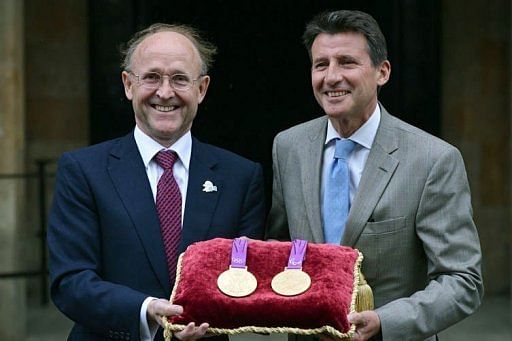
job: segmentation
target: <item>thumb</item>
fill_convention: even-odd
[[[358,325],[357,324],[362,322],[362,315],[361,313],[353,312],[347,316],[349,323]]]

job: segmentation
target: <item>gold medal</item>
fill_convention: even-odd
[[[225,294],[232,297],[244,297],[249,295],[255,291],[257,287],[257,281],[254,275],[247,271],[247,267],[243,268],[236,268],[230,267],[230,269],[226,270],[218,277],[217,281],[217,285],[220,290]]]
[[[229,269],[220,274],[217,280],[217,285],[221,292],[229,296],[238,298],[248,296],[256,290],[257,286],[257,280],[254,275],[247,270],[246,262],[247,258],[248,240],[243,238],[238,238],[232,241],[231,262]]]
[[[295,296],[303,293],[308,290],[311,285],[311,280],[310,276],[306,273],[299,269],[291,269],[285,268],[285,270],[277,275],[272,279],[271,286],[274,291],[278,294],[285,296]]]
[[[304,260],[308,242],[304,240],[299,240],[297,239],[292,242],[292,246],[288,262],[288,266],[284,269],[284,271],[278,274],[272,279],[271,286],[275,293],[285,296],[294,296],[299,295],[308,290],[311,285],[311,278],[307,273],[302,271],[302,264]]]

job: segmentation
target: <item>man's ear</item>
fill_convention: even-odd
[[[199,91],[198,98],[198,103],[201,103],[203,100],[206,94],[210,82],[210,78],[208,75],[204,75],[206,76],[203,76],[199,84],[198,91]]]
[[[128,100],[132,100],[133,96],[132,91],[133,84],[132,79],[127,71],[123,71],[122,74],[122,80],[124,87],[125,94]]]
[[[377,84],[378,86],[382,86],[387,83],[390,77],[391,70],[391,66],[389,60],[384,60],[377,69]]]

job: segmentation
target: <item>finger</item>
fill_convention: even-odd
[[[156,315],[163,316],[170,316],[179,315],[183,313],[183,309],[181,306],[172,304],[168,301],[166,300],[160,299],[149,303],[153,305],[152,306],[153,310]],[[149,305],[148,308],[149,310]]]
[[[209,324],[203,322],[200,326],[196,327],[194,322],[190,322],[181,332],[175,333],[176,338],[183,341],[188,340],[196,340],[200,338],[205,337],[213,336],[213,334],[211,335],[207,335],[206,332],[209,328]]]
[[[365,340],[363,333],[363,329],[365,324],[363,315],[360,313],[352,313],[348,315],[348,321],[352,324],[354,324],[356,328],[354,332],[354,334],[352,338],[352,341],[361,341]]]
[[[361,324],[363,321],[362,314],[360,313],[350,313],[347,317],[349,323],[354,324],[357,326]]]
[[[160,325],[164,327],[164,323],[163,316],[172,316],[181,314],[183,312],[183,308],[180,306],[171,304],[169,301],[162,299],[155,299],[148,303],[147,309],[147,313],[148,321],[150,320],[154,321]]]
[[[349,321],[356,326],[355,334],[353,339],[356,341],[361,340],[367,340],[372,336],[377,334],[380,329],[380,320],[377,314],[373,311],[362,311],[364,312],[351,314],[348,317]]]
[[[193,335],[196,328],[194,322],[190,322],[182,331],[176,333],[175,335],[178,339],[182,340],[186,340],[192,336]]]
[[[356,331],[356,332],[353,336],[351,340],[354,341],[365,341],[365,338],[360,334]]]
[[[199,336],[205,335],[205,334],[209,327],[209,324],[207,323],[202,323],[197,329],[197,334],[201,335]]]
[[[364,311],[360,313],[352,313],[348,315],[348,321],[353,324],[357,326],[356,327],[360,328],[365,327],[368,323],[367,316]]]

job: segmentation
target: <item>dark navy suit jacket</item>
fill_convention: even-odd
[[[146,297],[170,298],[172,286],[169,279],[157,212],[149,182],[141,156],[132,133],[124,137],[64,154],[59,161],[53,204],[49,219],[48,242],[50,258],[51,296],[57,307],[76,323],[69,337],[74,340],[101,340],[105,339],[138,340],[140,307]],[[225,150],[202,143],[193,137],[186,203],[183,225],[181,251],[194,242],[218,237],[233,238],[244,235],[256,239],[263,238],[264,220],[264,201],[262,169],[260,165]],[[217,192],[203,192],[202,184],[209,179],[217,188]]]

